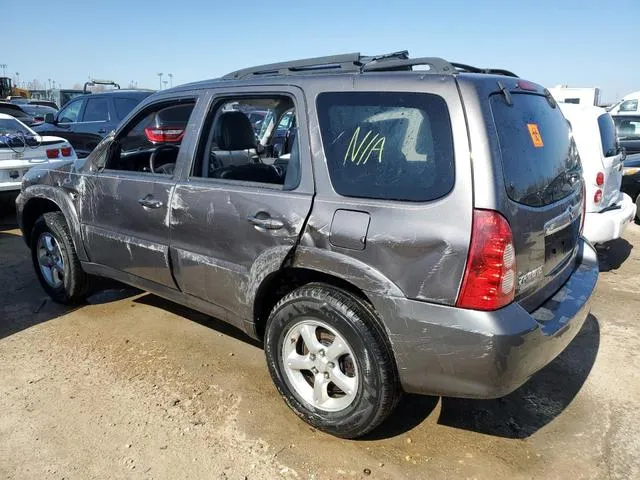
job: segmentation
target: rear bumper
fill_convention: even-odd
[[[515,303],[497,311],[489,312],[474,311],[410,300],[390,297],[371,299],[384,320],[396,360],[402,386],[406,392],[471,398],[494,398],[506,395],[527,381],[529,377],[553,360],[572,340],[581,328],[590,311],[590,299],[595,289],[598,275],[598,264],[595,251],[587,242],[581,241],[576,269],[560,290],[531,314]]]
[[[591,243],[596,244],[602,243],[616,239],[620,237],[628,225],[635,218],[636,212],[636,206],[628,194],[621,194],[622,200],[618,203],[619,208],[602,212],[591,212],[586,214],[583,234]]]

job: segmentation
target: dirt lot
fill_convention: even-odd
[[[91,297],[90,304],[70,311],[50,302],[40,288],[32,270],[29,253],[16,228],[14,217],[0,218],[0,477],[12,479],[165,478],[225,478],[229,479],[290,478],[336,479],[341,478],[640,478],[640,300],[639,295],[640,227],[633,224],[622,239],[600,252],[602,274],[590,318],[568,349],[524,386],[504,399],[481,401],[407,396],[392,419],[367,439],[346,442],[313,430],[290,413],[270,381],[261,347],[225,324],[140,291],[117,287]]]

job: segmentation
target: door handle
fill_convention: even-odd
[[[284,223],[281,221],[267,216],[266,218],[259,218],[255,216],[251,215],[246,218],[254,226],[268,230],[276,230],[280,229],[284,227]]]
[[[103,134],[107,132],[107,130],[103,128],[102,128],[98,130],[98,134],[99,133]]]
[[[150,195],[145,196],[145,197],[138,199],[138,203],[144,207],[147,208],[152,208],[156,209],[161,207],[163,206],[163,202],[159,200],[156,200]]]

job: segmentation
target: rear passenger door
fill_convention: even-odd
[[[268,108],[274,112],[269,129],[274,133],[278,121],[288,111],[306,112],[304,97],[298,89],[278,87],[274,90],[239,89],[213,94],[190,170],[184,173],[177,185],[172,199],[170,216],[171,242],[170,248],[176,281],[183,292],[222,307],[231,314],[231,320],[250,317],[252,309],[252,294],[263,278],[281,265],[286,255],[297,242],[310,209],[314,192],[306,120],[301,117],[299,132],[290,151],[276,159],[266,138],[258,148],[255,132],[245,112],[258,108]]]

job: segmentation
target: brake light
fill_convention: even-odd
[[[58,158],[59,154],[59,149],[55,148],[57,149],[48,149],[46,150],[46,154],[48,159],[53,159]]]
[[[184,135],[184,129],[180,128],[170,127],[145,127],[145,135],[147,139],[151,142],[156,143],[166,143],[177,142],[181,141]]]
[[[602,199],[602,190],[599,189],[595,191],[594,198],[594,203],[599,203]]]
[[[71,155],[72,153],[72,148],[70,147],[63,147],[59,150],[61,150],[62,156],[67,157]]]
[[[516,85],[518,89],[519,88],[523,90],[532,91],[537,91],[538,89],[537,85],[531,82],[523,80],[519,80]]]
[[[516,269],[515,254],[511,229],[506,219],[496,211],[482,210],[475,209],[473,215],[472,233],[469,254],[461,289],[456,306],[463,308],[479,310],[496,310],[512,302],[515,295]]]
[[[598,172],[596,178],[596,182],[597,186],[602,186],[604,183],[604,173],[602,172]]]

